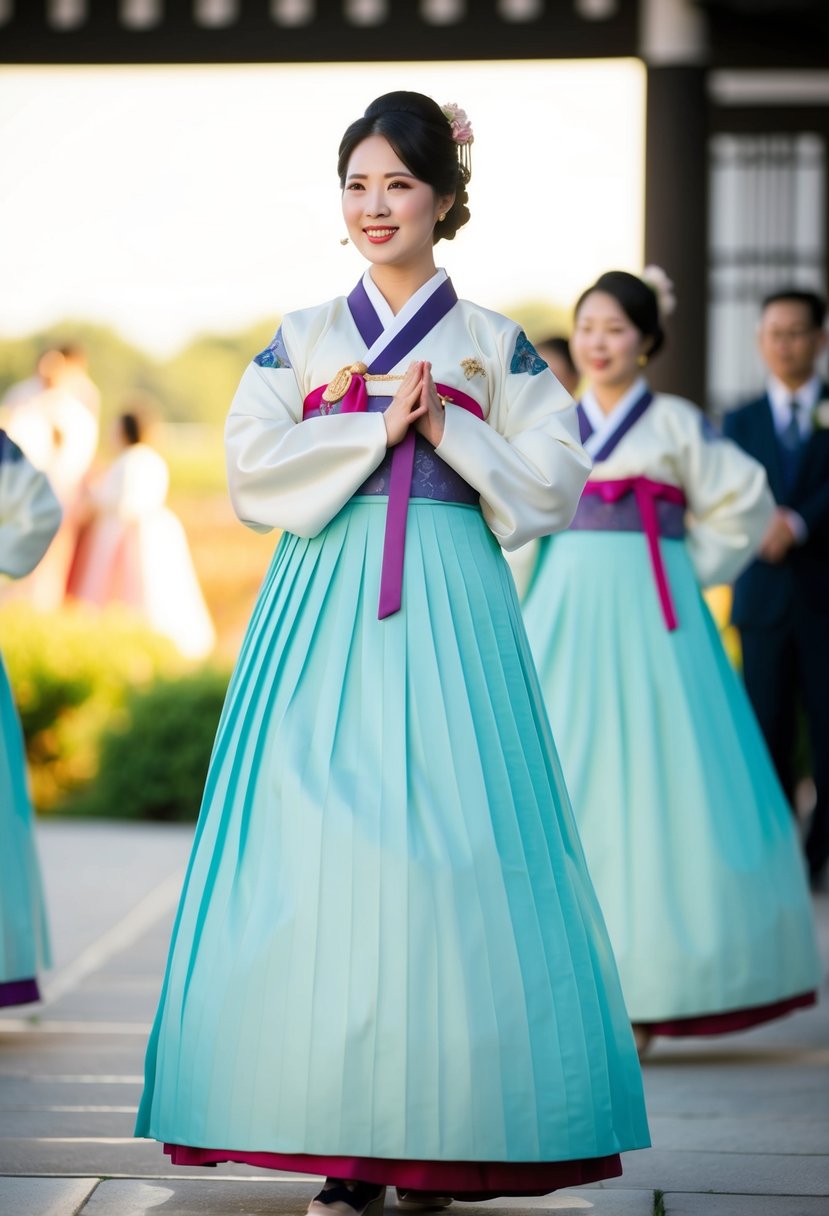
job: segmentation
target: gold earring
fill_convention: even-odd
[[[345,237],[340,239],[340,242],[339,242],[341,246],[346,246],[349,242],[349,237]]]
[[[637,362],[638,366],[643,368],[647,365],[648,361],[648,356],[642,352],[637,358]]]
[[[446,215],[445,213],[440,213],[438,217],[438,221],[442,223],[443,222],[445,221]]]

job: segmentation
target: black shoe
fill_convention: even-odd
[[[364,1182],[327,1178],[322,1190],[313,1198],[307,1210],[308,1216],[382,1216],[386,1187]]]
[[[415,1211],[438,1210],[445,1209],[453,1202],[452,1197],[435,1193],[401,1188],[396,1188],[396,1205],[398,1209]]]

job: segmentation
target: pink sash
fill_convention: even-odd
[[[685,495],[680,488],[669,484],[656,482],[642,475],[628,478],[599,481],[588,481],[584,490],[584,495],[597,495],[607,502],[616,502],[629,492],[633,492],[642,522],[643,530],[647,541],[652,571],[656,584],[666,628],[671,631],[679,627],[659,544],[659,527],[655,503],[660,499],[682,506],[687,505]]]

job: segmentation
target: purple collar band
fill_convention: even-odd
[[[411,429],[393,451],[390,475],[378,615],[382,619],[397,612],[401,605],[406,526],[414,463],[415,445],[415,432]],[[457,301],[457,295],[448,277],[435,290],[419,309],[368,366],[369,374],[384,374],[391,371],[451,310]],[[360,279],[348,298],[348,306],[356,326],[366,346],[370,348],[383,333],[383,326]]]
[[[653,401],[653,394],[650,389],[646,389],[602,446],[593,457],[594,464],[606,459],[612,454],[618,444],[647,410]],[[581,442],[584,444],[594,431],[581,402],[579,402],[577,408]]]
[[[417,345],[454,306],[458,298],[451,281],[446,278],[418,311],[370,364],[367,370],[372,374],[386,374]],[[371,303],[361,279],[348,298],[348,305],[355,323],[367,347],[372,346],[382,332],[382,325]]]

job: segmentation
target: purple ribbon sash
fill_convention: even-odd
[[[378,610],[378,620],[398,612],[401,604],[407,518],[415,455],[416,431],[411,427],[404,438],[393,450],[385,528]],[[367,374],[387,374],[447,315],[458,299],[450,280],[445,279],[417,312],[368,366]],[[361,280],[348,297],[349,310],[362,339],[368,348],[382,335],[383,327]],[[337,412],[364,412],[367,408],[367,390],[362,376],[354,375]],[[481,418],[483,413],[479,404],[460,390],[440,384],[436,386],[439,393]],[[304,417],[320,407],[325,385],[309,393],[304,404]]]

